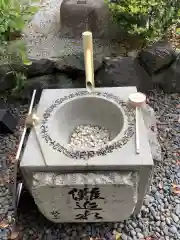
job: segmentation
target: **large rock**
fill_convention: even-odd
[[[36,89],[37,91],[37,92],[36,96],[38,100],[40,96],[43,89],[47,89],[68,88],[73,88],[84,87],[83,84],[80,83],[76,81],[74,81],[70,78],[69,78],[64,74],[57,73],[54,75],[47,75],[30,78],[27,80],[25,84],[23,89],[15,96],[25,101],[28,100],[30,100],[32,95],[33,90]]]
[[[58,73],[56,73],[55,76],[55,80],[53,84],[51,83],[49,86],[49,88],[66,88],[64,89],[69,88],[85,88],[85,76],[81,76],[80,78],[78,75],[77,79],[73,80],[72,78],[68,77],[65,75]]]
[[[55,69],[54,68],[54,62],[52,60],[48,59],[42,59],[38,60],[31,60],[32,64],[31,65],[27,65],[17,64],[12,65],[13,69],[19,72],[23,72],[27,77],[34,77],[44,75],[48,75],[53,73]]]
[[[105,38],[109,39],[112,38],[116,39],[122,36],[122,31],[119,29],[121,28],[111,21],[111,16],[108,7],[103,0],[96,1],[94,0],[63,0],[60,8],[61,28],[60,32],[61,36],[65,37],[74,38],[80,38],[84,31],[88,30],[92,32],[94,38]]]
[[[14,73],[21,73],[25,75],[28,78],[39,76],[52,74],[55,70],[54,65],[54,61],[46,59],[43,59],[39,60],[33,60],[31,65],[24,65],[20,63],[13,64],[9,65],[0,65],[0,92],[4,92],[8,91],[12,89],[16,86],[16,74]]]
[[[176,59],[176,60],[168,69],[165,74],[163,79],[162,84],[161,84],[164,91],[164,92],[169,93],[180,93],[180,54],[179,54]]]
[[[163,81],[164,78],[167,73],[168,69],[169,68],[165,69],[164,69],[155,74],[154,74],[151,76],[152,82],[154,85],[155,87],[156,85],[156,84],[160,86],[162,85]]]
[[[74,55],[76,54],[65,56],[58,60],[54,63],[55,69],[59,71],[68,73],[71,72],[80,71],[78,72],[83,72],[85,71],[84,58],[84,54],[82,53],[77,53],[79,54]],[[102,60],[97,57],[94,57],[94,71],[97,71],[102,65]]]
[[[139,55],[139,60],[142,65],[151,76],[159,71],[159,70],[167,68],[175,59],[176,57],[175,51],[172,48],[171,44],[164,41],[159,41],[161,42],[157,42],[150,46],[142,50]]]
[[[26,66],[27,71],[27,73],[26,71],[28,77],[31,77],[44,75],[48,75],[53,73],[55,69],[54,68],[54,62],[52,60],[48,59],[42,59],[38,60],[32,60],[32,64],[27,67]]]
[[[12,89],[16,86],[15,75],[13,70],[10,66],[6,65],[2,65],[1,67],[0,65],[0,92],[3,93],[4,93]]]
[[[32,96],[33,90],[37,90],[36,96],[36,100],[39,100],[42,90],[49,87],[50,82],[52,82],[54,77],[53,75],[44,75],[46,76],[42,76],[31,78],[29,78],[25,83],[23,89],[22,89],[18,92],[15,95],[16,98],[19,98],[25,102],[30,100]]]
[[[153,87],[150,76],[147,73],[141,66],[138,61],[138,60],[132,57],[119,57],[115,58],[107,58],[104,62],[103,68],[100,69],[97,73],[95,78],[97,87],[101,87],[104,86],[108,87],[125,86],[135,86],[137,87],[139,91],[146,91],[152,89]]]
[[[37,103],[41,95],[43,89],[49,89],[76,88],[81,88],[85,87],[85,79],[83,82],[83,78],[75,80],[73,80],[66,75],[61,73],[56,73],[53,75],[47,75],[30,78],[25,82],[23,89],[16,93],[14,97],[15,97],[24,101],[25,102],[29,102],[31,99],[33,91],[35,88],[37,90],[36,97]]]
[[[57,7],[55,6],[52,8],[48,8],[47,6],[39,10],[34,16],[31,22],[31,25],[33,29],[34,30],[38,33],[45,35],[50,34],[54,35],[58,32],[60,27],[59,24],[60,19],[59,12],[59,5],[57,2],[58,6]]]

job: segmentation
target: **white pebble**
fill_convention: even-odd
[[[73,131],[70,138],[70,145],[83,148],[87,147],[92,148],[99,146],[102,146],[107,143],[110,139],[109,131],[106,129],[98,126],[84,125],[78,125]]]

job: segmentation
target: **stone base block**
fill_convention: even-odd
[[[108,222],[121,221],[129,218],[129,217],[134,211],[137,201],[138,174],[131,172],[108,172],[84,173],[72,173],[68,174],[44,173],[40,172],[32,174],[32,185],[30,190],[39,209],[46,218],[54,222]]]

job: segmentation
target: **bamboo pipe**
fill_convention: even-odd
[[[87,31],[82,34],[83,40],[84,56],[85,66],[86,84],[86,88],[88,92],[92,92],[95,86],[94,85],[94,73],[93,56],[93,48],[92,33],[88,31]]]

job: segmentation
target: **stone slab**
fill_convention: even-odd
[[[130,172],[97,172],[95,173],[89,172],[87,173],[62,174],[48,173],[34,173],[33,176],[31,189],[34,200],[40,210],[46,218],[54,222],[107,222],[122,221],[129,218],[135,208],[137,201],[138,174]]]
[[[53,169],[62,171],[65,170],[84,170],[82,169],[91,170],[111,170],[109,169],[115,170],[124,168],[125,169],[132,169],[139,167],[145,166],[149,167],[153,166],[153,161],[149,144],[147,132],[142,115],[141,114],[139,125],[141,126],[140,131],[140,154],[135,154],[135,134],[131,137],[125,145],[119,150],[113,151],[113,155],[110,154],[105,156],[95,156],[88,159],[88,163],[85,159],[76,159],[70,158],[63,154],[58,152],[54,153],[55,151],[51,150],[48,144],[45,143],[44,140],[38,137],[38,142],[37,141],[34,129],[30,134],[23,156],[21,163],[21,167],[26,167],[38,169],[42,171],[45,167],[52,170]],[[49,89],[43,91],[38,107],[37,114],[42,120],[44,112],[57,98],[69,95],[71,93],[75,93],[79,91],[78,89]],[[100,88],[96,90],[100,92],[105,92],[112,93],[116,96],[120,96],[122,100],[126,102],[130,93],[136,92],[136,87],[127,87],[125,88]],[[37,135],[39,136],[40,132],[40,125],[36,127]],[[32,157],[32,151],[34,155],[32,159]],[[40,149],[42,149],[42,153]]]

